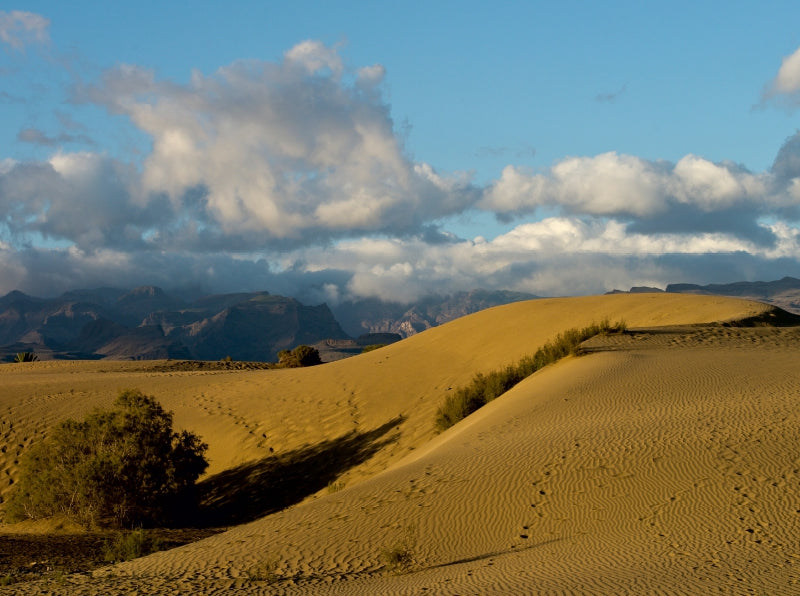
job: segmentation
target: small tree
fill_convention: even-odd
[[[172,413],[165,411],[155,399],[137,390],[126,390],[119,393],[112,410],[95,410],[81,422],[67,420],[59,424],[46,439],[33,445],[20,462],[20,479],[11,494],[6,510],[10,521],[48,517],[59,514],[77,519],[87,526],[126,526],[146,524],[163,524],[195,498],[194,484],[208,466],[204,456],[207,446],[197,436],[187,431],[177,433],[172,431]]]
[[[288,368],[304,367],[317,365],[322,363],[319,353],[317,349],[307,345],[299,345],[291,351],[287,350],[283,350],[279,352],[279,365]]]
[[[14,362],[16,363],[33,362],[39,360],[38,356],[33,352],[20,352],[15,355]]]

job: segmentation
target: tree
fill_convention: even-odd
[[[291,351],[287,350],[283,350],[279,352],[279,365],[284,367],[291,368],[311,366],[322,364],[321,358],[317,349],[307,345],[299,345]]]
[[[11,521],[63,515],[74,518],[88,526],[116,526],[167,524],[177,513],[196,501],[195,482],[208,466],[204,454],[207,448],[198,436],[185,430],[179,433],[172,431],[172,413],[165,410],[154,398],[136,390],[120,391],[112,410],[96,409],[81,422],[70,419],[62,422],[43,440],[35,444],[24,455],[20,465],[20,477],[11,494],[6,512]]]
[[[16,363],[33,362],[39,360],[38,356],[33,352],[20,352],[15,355],[14,362]]]

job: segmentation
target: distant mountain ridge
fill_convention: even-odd
[[[40,298],[13,291],[0,298],[0,361],[10,359],[19,351],[35,351],[41,358],[76,359],[182,359],[217,360],[230,356],[233,360],[277,362],[278,351],[304,344],[320,346],[331,360],[357,353],[366,345],[389,343],[462,316],[493,306],[536,297],[530,294],[476,290],[443,297],[431,295],[412,305],[371,300],[344,303],[336,306],[336,317],[326,304],[307,306],[292,298],[260,292],[212,295],[195,300],[185,300],[172,296],[155,286],[144,286],[129,290],[106,288],[73,290],[54,298]],[[338,320],[346,321],[347,332]]]
[[[685,283],[668,284],[664,291],[668,293],[686,293],[735,297],[755,300],[772,304],[787,311],[800,315],[800,279],[787,276],[777,280],[771,281],[737,282],[722,284],[713,284],[701,285]],[[640,288],[631,288],[630,293],[645,292],[662,292],[657,288],[638,287]]]
[[[336,317],[348,332],[355,335],[367,333],[396,333],[404,338],[463,316],[488,308],[514,302],[539,298],[536,295],[512,291],[475,289],[471,291],[458,292],[449,296],[429,295],[412,304],[384,301],[373,298],[344,302],[333,308]]]
[[[33,298],[15,290],[0,299],[0,342],[7,361],[15,351],[36,351],[41,357],[91,359],[95,358],[136,359],[176,358],[183,359],[219,359],[228,356],[236,360],[275,361],[280,350],[328,338],[345,339],[349,337],[341,328],[326,305],[307,306],[294,299],[260,292],[207,297],[194,302],[187,302],[169,295],[155,286],[144,286],[129,291],[106,288],[72,291],[51,299]]]
[[[17,352],[34,351],[43,359],[179,359],[218,360],[229,356],[234,360],[276,362],[278,351],[302,344],[316,345],[329,361],[353,355],[368,345],[389,343],[486,308],[538,297],[527,293],[478,289],[445,296],[430,295],[410,304],[369,299],[343,302],[330,308],[325,304],[308,306],[293,298],[271,294],[267,291],[212,295],[193,300],[177,298],[154,286],[143,286],[130,290],[112,288],[76,289],[55,298],[38,298],[15,290],[0,298],[0,361],[10,361]],[[683,283],[669,284],[665,292],[725,295],[760,300],[800,315],[800,278],[785,277],[775,281],[700,285]],[[661,292],[660,288],[634,287],[629,293]]]

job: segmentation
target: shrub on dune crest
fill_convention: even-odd
[[[300,345],[290,351],[286,350],[279,351],[279,358],[278,367],[293,368],[313,366],[323,364],[317,349],[307,345]]]
[[[523,357],[517,364],[508,366],[504,369],[487,373],[476,373],[469,385],[457,388],[452,394],[448,395],[443,404],[438,408],[435,423],[438,431],[444,431],[491,401],[495,399],[538,370],[569,355],[577,353],[581,343],[596,335],[623,332],[628,328],[623,320],[612,325],[607,319],[599,323],[595,323],[580,329],[574,328],[565,331],[538,349],[534,355]]]

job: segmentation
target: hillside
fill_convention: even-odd
[[[442,296],[434,294],[422,298],[411,304],[379,300],[372,298],[343,302],[334,307],[334,312],[337,319],[348,332],[353,335],[384,333],[391,333],[406,337],[470,314],[496,306],[526,300],[538,298],[531,294],[507,291],[493,291],[476,289],[471,291]]]
[[[0,347],[0,357],[8,361],[19,351],[33,351],[43,359],[113,359],[117,360],[188,359],[218,360],[229,356],[235,360],[276,361],[278,352],[305,343],[312,343],[326,339],[348,339],[326,305],[307,306],[294,299],[270,294],[266,292],[209,296],[190,303],[168,295],[159,288],[147,286],[128,291],[103,288],[96,290],[77,290],[52,299],[42,299],[15,292],[0,298]]]
[[[318,345],[325,362],[358,354],[364,346],[392,341],[486,308],[533,297],[521,293],[478,290],[447,296],[428,296],[412,305],[368,300],[338,304],[334,315],[326,304],[308,306],[292,298],[261,292],[223,294],[185,300],[169,295],[157,287],[145,286],[128,291],[111,288],[70,291],[58,297],[46,299],[26,295],[16,290],[0,298],[0,361],[11,361],[17,352],[33,351],[42,359],[85,359],[150,360],[159,358],[217,360],[228,357],[242,361],[276,362],[278,352],[303,344]],[[341,319],[350,334],[339,325]]]
[[[787,276],[779,280],[765,282],[761,281],[749,282],[745,281],[721,284],[710,284],[702,285],[686,283],[669,283],[664,290],[652,287],[633,287],[628,291],[614,290],[609,294],[620,293],[656,293],[664,291],[670,293],[684,293],[736,297],[768,303],[790,312],[800,314],[800,279]]]
[[[490,309],[428,330],[374,352],[305,370],[163,373],[136,363],[45,362],[2,366],[6,384],[0,388],[4,444],[26,446],[56,421],[111,401],[117,386],[136,386],[161,398],[181,426],[197,431],[210,445],[211,468],[203,486],[213,489],[218,514],[249,503],[240,521],[253,521],[206,540],[84,576],[69,577],[63,586],[36,584],[15,586],[20,593],[188,592],[277,593],[531,593],[553,591],[568,593],[707,593],[722,587],[734,592],[786,593],[798,579],[795,541],[800,525],[796,511],[798,416],[794,401],[800,386],[796,365],[800,351],[797,328],[727,327],[715,323],[767,316],[769,306],[735,299],[677,294],[625,294],[610,296],[528,301]],[[485,408],[438,437],[432,432],[435,409],[449,390],[468,381],[475,372],[493,370],[531,352],[560,331],[606,318],[626,321],[632,333],[592,340],[586,357],[572,358],[540,371]],[[397,577],[384,571],[380,550],[396,544],[409,531],[415,535],[415,572]],[[0,470],[13,480],[17,450],[2,454]],[[271,585],[255,572],[272,560],[278,581]],[[286,495],[293,488],[293,502],[252,499],[252,495]],[[326,489],[334,479],[343,490]]]
[[[669,284],[666,288],[667,292],[704,294],[713,295],[732,296],[767,302],[790,312],[800,313],[800,279],[789,277],[785,277],[779,280],[767,282],[758,281],[754,282],[737,282],[725,284],[710,284],[706,285],[684,284]]]

